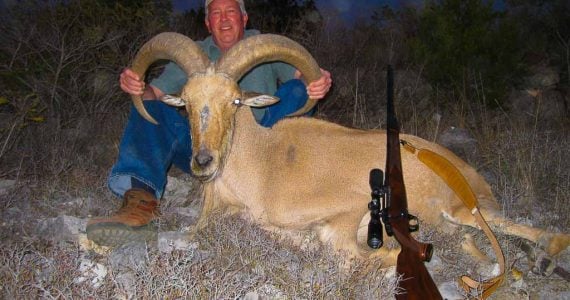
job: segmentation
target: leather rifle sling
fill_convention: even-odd
[[[505,260],[504,255],[496,237],[483,217],[478,207],[478,201],[469,184],[465,178],[457,168],[448,160],[444,157],[432,151],[425,149],[418,149],[409,143],[402,140],[402,144],[405,149],[415,155],[422,162],[438,175],[455,193],[463,202],[470,211],[483,231],[490,241],[499,263],[500,271],[499,275],[493,278],[482,281],[477,281],[465,275],[460,278],[459,283],[462,288],[469,294],[473,289],[480,295],[480,299],[486,299],[502,284],[505,278]]]

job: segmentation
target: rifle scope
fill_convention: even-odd
[[[372,169],[370,172],[369,183],[372,191],[371,195],[372,199],[368,206],[370,213],[371,218],[369,222],[368,227],[367,243],[370,248],[377,249],[383,246],[383,231],[381,219],[381,198],[384,197],[383,184],[383,172],[379,169]]]

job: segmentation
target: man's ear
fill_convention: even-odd
[[[244,15],[243,16],[243,27],[246,28],[248,20],[248,15],[246,14]]]
[[[205,20],[205,25],[209,33],[211,33],[210,24],[207,18]]]
[[[242,99],[241,104],[246,105],[252,107],[262,107],[271,105],[281,100],[278,97],[267,95],[262,94],[254,92],[243,92],[242,95],[243,101]]]

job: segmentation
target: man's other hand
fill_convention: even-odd
[[[332,85],[332,78],[330,72],[321,68],[321,72],[322,76],[317,80],[310,83],[307,87],[307,93],[311,99],[319,100],[325,97],[329,91]],[[297,70],[295,74],[295,78],[299,78],[303,75]]]

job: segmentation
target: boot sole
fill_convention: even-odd
[[[114,247],[122,245],[129,242],[140,241],[151,241],[157,239],[157,229],[155,225],[151,223],[143,226],[133,227],[120,223],[100,223],[91,225],[86,227],[87,238],[101,246],[105,246]]]

